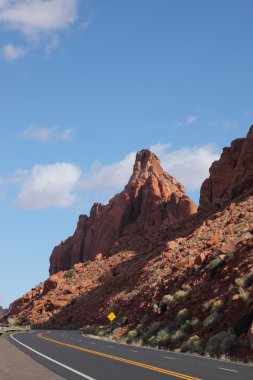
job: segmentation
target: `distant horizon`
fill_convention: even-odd
[[[226,0],[209,2],[180,0],[176,2],[144,0],[137,1],[107,0],[71,0],[67,2],[32,0],[28,2],[7,0],[0,4],[0,76],[1,82],[0,97],[2,108],[0,117],[2,136],[0,143],[2,162],[0,173],[1,237],[0,235],[2,265],[5,269],[0,277],[0,304],[4,308],[48,277],[49,257],[54,247],[73,233],[79,214],[87,214],[94,202],[105,203],[115,194],[123,189],[131,173],[136,152],[146,146],[158,156],[164,169],[184,185],[186,194],[198,205],[200,185],[207,176],[211,163],[219,157],[223,147],[229,146],[235,138],[245,137],[253,120],[253,107],[252,90],[253,74],[252,21],[253,1]]]

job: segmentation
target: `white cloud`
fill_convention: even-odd
[[[31,209],[41,209],[51,207],[69,207],[76,201],[76,197],[74,191],[77,185],[81,175],[80,169],[71,163],[57,163],[49,165],[36,165],[29,171],[18,173],[21,183],[21,190],[16,201],[16,205],[20,208]]]
[[[42,128],[36,125],[32,124],[25,129],[21,132],[21,136],[26,139],[33,140],[42,143],[49,143],[50,141],[57,140],[62,140],[68,142],[72,140],[73,133],[73,129],[69,128],[64,130],[58,127],[46,128]]]
[[[78,0],[7,0],[5,1],[1,1],[0,6],[0,21],[6,28],[20,32],[30,39],[38,39],[42,34],[46,34],[65,29],[74,23],[77,18],[77,10]]]
[[[197,115],[190,115],[188,116],[187,116],[186,120],[186,124],[189,125],[196,123],[199,119],[200,117]]]
[[[24,47],[11,44],[12,43],[9,43],[5,45],[4,46],[2,49],[2,53],[5,59],[9,61],[14,61],[22,57],[28,53],[28,49]]]
[[[176,150],[171,150],[171,144],[164,144],[158,143],[150,147],[150,150],[156,154],[160,160],[164,170],[168,172],[185,185],[186,190],[199,190],[203,181],[209,174],[209,169],[213,161],[217,160],[220,156],[220,152],[214,144],[208,144],[203,146],[187,147]],[[93,189],[94,190],[104,190],[119,191],[126,185],[132,173],[136,153],[133,152],[124,157],[124,159],[116,163],[110,165],[104,166],[100,163],[94,163],[89,171],[82,176],[81,184],[81,188],[86,191]]]
[[[17,170],[14,183],[18,183],[21,189],[16,202],[17,207],[32,209],[54,207],[68,207],[74,205],[78,195],[82,194],[82,199],[86,199],[90,202],[108,199],[118,192],[121,191],[128,182],[132,173],[136,152],[131,152],[119,161],[106,166],[98,162],[93,163],[88,171],[83,173],[74,165],[70,163],[58,163],[45,166],[41,165],[36,165],[29,171]],[[219,152],[216,146],[212,144],[202,146],[186,147],[172,151],[171,144],[163,144],[159,143],[149,147],[159,158],[164,169],[185,185],[186,191],[199,190],[204,179],[208,176],[209,168],[213,162],[219,158]]]
[[[98,190],[106,190],[117,191],[122,189],[127,183],[132,173],[133,166],[135,161],[136,152],[131,152],[122,159],[121,161],[105,166],[98,162],[93,163],[89,171],[83,174],[81,184],[81,188],[86,191],[91,189]]]
[[[209,144],[202,146],[187,147],[176,150],[167,150],[171,146],[168,144],[156,144],[151,146],[151,150],[158,155],[164,169],[185,185],[186,190],[199,190],[204,179],[209,176],[209,168],[214,161],[220,158],[220,152],[214,144]]]

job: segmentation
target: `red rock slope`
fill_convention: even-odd
[[[76,328],[93,324],[91,331],[101,335],[111,333],[107,316],[112,310],[116,315],[113,333],[115,337],[125,334],[128,343],[137,340],[153,346],[199,353],[208,353],[213,356],[230,355],[235,359],[253,361],[253,278],[253,235],[252,126],[246,139],[236,140],[212,167],[209,181],[213,196],[209,197],[202,186],[202,207],[198,212],[190,215],[196,208],[184,194],[181,187],[174,179],[163,172],[156,157],[146,150],[138,153],[133,175],[124,192],[112,199],[108,206],[93,206],[90,218],[81,216],[76,233],[59,247],[59,255],[55,263],[55,269],[72,264],[80,259],[93,258],[98,251],[108,255],[97,254],[95,260],[76,264],[69,270],[55,273],[44,282],[13,303],[9,315],[14,316],[21,322],[49,328]],[[104,240],[104,245],[95,247],[100,242],[91,236],[97,231],[98,238]],[[88,241],[93,250],[85,251]],[[117,229],[120,221],[122,229]],[[234,165],[230,164],[234,156]]]
[[[200,203],[200,207],[205,207],[211,204],[218,203],[222,204],[233,199],[248,189],[253,187],[253,126],[252,124],[246,138],[242,138],[234,140],[229,148],[228,147],[224,148],[221,158],[213,163],[210,169],[210,177],[204,181],[201,188]]]
[[[82,262],[89,260],[94,260],[97,254],[109,255],[118,252],[122,249],[129,249],[132,245],[133,236],[140,234],[146,234],[150,231],[158,230],[163,223],[169,225],[175,222],[183,219],[197,211],[197,206],[185,195],[183,186],[171,176],[163,171],[158,158],[148,150],[145,149],[137,153],[132,175],[124,191],[112,198],[106,206],[99,204],[94,204],[90,212],[90,217],[84,216],[80,216],[76,231],[73,236],[69,238],[58,246],[54,248],[50,260],[50,275],[62,270],[66,270],[72,267],[75,263]],[[122,246],[120,240],[122,237],[124,241],[124,246]]]

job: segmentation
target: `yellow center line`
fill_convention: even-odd
[[[53,339],[43,336],[41,332],[36,336],[40,338],[56,344],[75,349],[79,351],[87,352],[88,353],[99,356],[125,363],[136,366],[140,367],[168,375],[182,379],[189,380],[200,380],[202,379],[198,378],[179,373],[168,370],[150,365],[130,360],[115,356],[96,351],[66,343]]]

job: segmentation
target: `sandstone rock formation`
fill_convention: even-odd
[[[252,361],[253,337],[253,233],[252,126],[247,138],[234,141],[231,148],[226,148],[220,160],[213,164],[210,178],[206,181],[212,188],[202,187],[202,208],[194,214],[196,207],[184,194],[182,186],[172,177],[164,173],[156,156],[146,150],[138,152],[132,176],[124,191],[115,197],[105,206],[96,204],[92,207],[90,217],[81,216],[74,235],[54,249],[51,259],[51,276],[44,282],[13,303],[8,314],[3,319],[4,323],[11,316],[15,317],[20,323],[49,328],[78,328],[89,325],[101,334],[112,333],[107,316],[112,311],[117,315],[115,327],[116,334],[128,337],[133,332],[143,339],[147,336],[154,321],[168,331],[170,338],[164,343],[164,348],[201,353],[207,352],[212,338],[219,333],[226,337],[228,344],[227,351],[220,346],[212,355],[229,354],[233,360]],[[187,320],[179,327],[179,315],[184,312],[189,315]],[[157,330],[147,343],[159,345]],[[189,347],[192,338],[197,339],[198,345]],[[178,331],[185,333],[177,340]],[[243,194],[232,202],[231,199]],[[216,202],[222,203],[222,208]]]
[[[97,254],[108,255],[115,252],[115,248],[120,238],[124,237],[125,250],[128,248],[128,240],[131,244],[131,236],[153,230],[158,228],[164,223],[170,225],[175,222],[183,219],[197,211],[197,207],[184,192],[183,185],[178,182],[170,175],[164,172],[157,157],[147,149],[145,149],[137,153],[132,175],[128,183],[123,191],[110,200],[106,206],[99,204],[94,204],[90,212],[90,218],[84,215],[80,216],[76,231],[73,236],[69,238],[58,246],[54,248],[50,260],[50,274],[71,268],[75,263],[82,262],[89,260],[94,260]]]
[[[215,203],[225,204],[224,202],[229,201],[238,196],[248,189],[253,188],[253,126],[252,124],[246,138],[235,139],[231,144],[231,147],[224,148],[220,159],[213,163],[210,169],[210,176],[202,183],[200,198],[200,207],[203,208]]]

